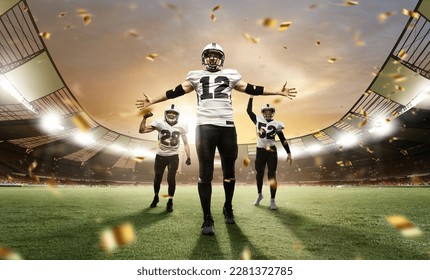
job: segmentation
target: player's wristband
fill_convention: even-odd
[[[264,87],[260,86],[255,86],[251,84],[248,83],[245,90],[245,93],[252,95],[263,95],[264,89]]]
[[[168,99],[172,99],[183,95],[185,94],[185,92],[182,86],[183,85],[178,85],[174,90],[170,90],[166,91],[166,96]]]

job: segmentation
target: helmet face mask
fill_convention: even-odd
[[[223,65],[225,57],[223,50],[219,45],[215,43],[211,43],[204,48],[202,54],[202,65],[206,65],[206,70],[213,72],[219,71]]]
[[[268,104],[266,104],[266,105],[262,107],[261,112],[263,116],[266,121],[270,121],[274,119],[273,118],[275,113],[275,108],[273,107]]]
[[[166,109],[164,113],[164,117],[166,122],[170,125],[175,125],[178,121],[179,116],[179,112],[176,108],[176,106],[172,104],[167,108]]]

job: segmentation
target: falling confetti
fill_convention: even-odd
[[[359,31],[355,32],[354,37],[353,35],[353,40],[356,46],[360,46],[360,47],[365,45],[365,42],[360,38],[361,36],[361,32],[357,32]]]
[[[329,58],[327,61],[328,63],[333,64],[337,61],[337,58],[336,58],[332,57],[334,58]]]
[[[315,41],[315,45],[320,46],[321,45],[321,41],[320,40],[316,40],[318,41]]]
[[[22,257],[17,253],[8,248],[4,247],[0,247],[0,260],[22,260]]]
[[[380,13],[378,16],[378,19],[380,23],[385,23],[386,20],[390,17],[396,14],[395,12],[382,12],[384,13]]]
[[[398,55],[400,59],[404,60],[405,58],[406,60],[407,55],[406,51],[402,49],[399,53]]]
[[[259,38],[255,38],[251,37],[248,33],[243,33],[244,38],[248,40],[250,42],[255,43],[253,44],[258,44],[260,40]]]
[[[406,9],[402,9],[404,10],[402,11],[404,15],[412,17],[416,19],[419,19],[420,16],[418,12],[411,11]]]
[[[246,168],[248,166],[251,161],[249,158],[250,157],[245,157],[243,160],[243,164]]]
[[[60,18],[67,16],[66,15],[68,14],[65,12],[61,12],[56,16]]]
[[[40,32],[39,34],[42,38],[46,39],[50,39],[51,35],[51,33],[47,32]]]
[[[251,251],[248,246],[245,246],[240,256],[240,260],[250,260],[252,259],[252,255]]]
[[[285,31],[292,25],[292,21],[285,21],[287,22],[282,22],[278,28],[278,31]]]
[[[111,252],[119,247],[132,243],[135,239],[135,233],[133,225],[130,223],[123,223],[125,224],[118,225],[114,227],[103,230],[100,234],[100,242],[101,240],[100,246],[103,250],[107,252]]]
[[[215,6],[212,10],[212,12],[214,12],[222,8],[222,5],[219,5]]]
[[[406,237],[417,237],[422,235],[422,231],[418,228],[411,222],[405,217],[400,215],[391,215],[386,217],[386,220],[397,230],[403,235]]]
[[[158,54],[156,53],[151,53],[153,54],[149,54],[146,58],[148,60],[152,62],[154,61],[157,56],[158,58]]]
[[[212,22],[215,22],[217,19],[216,15],[212,13],[210,15]]]
[[[277,189],[278,186],[277,183],[276,179],[270,179],[269,182],[270,189],[274,190]]]
[[[74,115],[72,119],[73,122],[79,130],[83,132],[87,132],[89,131],[91,127],[90,126],[91,121],[89,117],[86,113],[81,112],[81,113]]]
[[[258,21],[259,24],[265,27],[270,28],[275,28],[277,26],[277,22],[278,22],[276,19],[268,17],[269,18],[265,18]]]

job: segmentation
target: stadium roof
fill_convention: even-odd
[[[145,168],[151,166],[149,158],[153,155],[156,143],[121,134],[99,124],[87,114],[64,81],[49,53],[43,39],[50,35],[40,32],[26,2],[14,0],[1,0],[0,8],[0,149],[19,151],[34,159],[75,162],[82,166],[94,166],[107,169],[114,168],[134,170],[142,160],[148,163]],[[428,96],[430,81],[430,2],[420,1],[415,10],[409,12],[410,19],[385,62],[367,89],[350,110],[337,122],[315,133],[289,139],[295,158],[314,158],[323,153],[339,165],[374,162],[376,158],[381,161],[399,158],[409,155],[429,152],[429,108],[420,107],[420,102]],[[252,149],[240,149],[245,153],[252,154]],[[382,134],[387,129],[392,129],[388,134]],[[2,158],[3,164],[8,164]]]

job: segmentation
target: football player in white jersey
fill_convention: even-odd
[[[184,149],[187,156],[186,164],[191,165],[190,151],[186,134],[188,130],[186,124],[178,122],[179,112],[174,104],[172,104],[164,111],[164,119],[155,119],[150,126],[146,126],[146,119],[152,116],[151,112],[144,115],[139,128],[139,133],[148,133],[157,130],[158,132],[158,148],[156,154],[154,165],[154,169],[155,175],[153,184],[154,192],[154,198],[150,206],[151,208],[155,208],[159,200],[159,191],[164,172],[167,166],[168,195],[169,197],[166,207],[167,212],[173,212],[173,199],[176,187],[176,173],[178,168],[179,162],[178,150],[180,145],[180,137],[181,137],[184,145]]]
[[[151,105],[195,91],[197,98],[196,147],[199,163],[199,173],[198,190],[203,212],[203,223],[201,229],[202,235],[214,235],[214,222],[211,212],[211,200],[215,150],[218,149],[221,159],[223,175],[223,183],[225,195],[223,210],[226,224],[235,224],[232,206],[232,202],[235,186],[235,162],[238,153],[237,136],[233,118],[232,95],[232,89],[251,95],[279,95],[292,99],[297,92],[294,88],[287,88],[286,83],[281,89],[276,91],[260,86],[255,86],[241,80],[241,75],[234,69],[222,69],[225,58],[225,54],[221,46],[215,43],[211,43],[204,47],[201,56],[202,64],[206,69],[189,72],[185,81],[173,89],[169,90],[164,94],[151,99],[145,93],[142,100],[137,100],[137,106],[141,111]]]
[[[256,150],[255,168],[256,172],[256,179],[258,195],[254,205],[259,205],[261,200],[263,199],[262,191],[264,175],[266,164],[268,168],[268,173],[267,173],[270,184],[270,190],[271,196],[270,205],[270,209],[276,210],[277,206],[275,202],[277,187],[276,173],[278,160],[277,149],[275,145],[275,137],[277,134],[287,154],[287,160],[291,166],[292,160],[291,152],[287,141],[282,131],[284,128],[284,124],[273,119],[275,112],[275,108],[267,104],[261,108],[262,116],[258,116],[252,111],[253,97],[251,96],[248,101],[247,112],[252,121],[256,126],[257,139]]]

